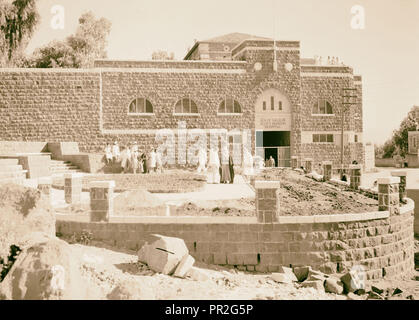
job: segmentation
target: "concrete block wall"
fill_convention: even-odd
[[[184,239],[191,253],[197,260],[212,264],[238,266],[249,271],[274,272],[281,266],[289,266],[308,265],[327,273],[343,272],[355,265],[363,265],[368,279],[376,279],[384,277],[410,276],[414,269],[413,204],[411,199],[406,206],[402,207],[400,215],[389,216],[389,212],[302,217],[285,217],[278,223],[164,223],[163,219],[161,223],[95,223],[68,221],[57,219],[57,231],[65,236],[80,234],[83,230],[90,231],[94,238],[122,248],[137,250],[143,245],[149,235],[155,233]]]

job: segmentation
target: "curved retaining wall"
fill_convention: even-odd
[[[155,233],[184,239],[191,254],[198,260],[213,264],[237,266],[240,270],[276,272],[281,265],[308,265],[327,273],[345,272],[355,265],[361,265],[365,267],[368,279],[375,279],[383,277],[409,276],[414,270],[414,244],[413,219],[414,203],[408,198],[408,203],[400,209],[401,215],[390,216],[388,211],[320,216],[280,217],[279,223],[257,223],[255,218],[214,219],[189,217],[185,219],[173,218],[139,218],[130,222],[122,222],[114,219],[109,223],[74,222],[63,216],[57,216],[57,231],[65,236],[79,234],[84,230],[91,232],[94,240],[100,240],[124,248],[137,250],[143,245],[149,235]]]

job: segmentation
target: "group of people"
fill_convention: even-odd
[[[207,173],[207,183],[217,184],[220,183],[228,183],[233,184],[235,175],[234,168],[234,163],[233,158],[227,147],[223,151],[222,155],[228,155],[228,159],[227,157],[221,161],[218,153],[213,147],[209,151],[209,160],[207,156],[207,151],[202,147],[198,152],[198,164],[197,171],[198,173],[205,172]],[[251,154],[245,149],[243,165],[244,166],[243,175],[249,175],[253,174],[253,158]]]
[[[133,142],[127,146],[123,146],[120,148],[118,143],[116,140],[113,145],[107,143],[105,150],[105,160],[107,164],[113,164],[120,163],[124,173],[132,172],[135,173],[139,173],[162,172],[163,170],[161,153],[154,148],[150,148],[152,149],[148,152],[140,152],[137,142]]]

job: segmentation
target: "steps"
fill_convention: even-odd
[[[51,175],[59,175],[69,173],[82,172],[79,168],[79,167],[73,165],[71,162],[67,161],[55,160],[51,160],[50,163],[50,169]]]
[[[21,165],[18,164],[19,160],[10,158],[6,158],[4,159],[0,159],[0,185],[3,184],[12,183],[16,184],[23,185],[24,181],[25,181],[26,177],[27,170],[23,170]]]

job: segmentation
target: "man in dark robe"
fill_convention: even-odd
[[[233,159],[231,155],[231,152],[229,155],[229,164],[230,180],[230,184],[233,184],[234,182],[234,164]]]

